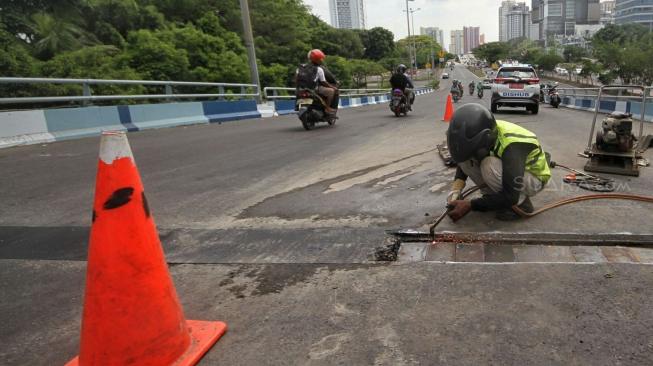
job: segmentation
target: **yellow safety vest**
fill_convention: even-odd
[[[545,154],[535,134],[528,130],[518,125],[502,120],[496,120],[498,132],[497,138],[492,154],[497,157],[501,158],[506,148],[512,143],[516,142],[533,144],[538,147],[530,152],[527,158],[525,170],[536,176],[544,185],[548,182],[551,176],[551,172],[546,159]]]

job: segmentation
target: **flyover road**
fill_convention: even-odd
[[[179,293],[189,318],[225,319],[232,329],[207,356],[203,364],[488,364],[652,364],[651,266],[599,264],[593,265],[529,264],[498,266],[475,264],[444,264],[380,265],[371,262],[374,248],[388,241],[385,231],[403,228],[423,229],[442,210],[454,170],[444,166],[434,146],[443,141],[447,125],[441,121],[450,81],[443,81],[439,92],[418,97],[414,111],[404,118],[395,118],[385,104],[342,110],[337,125],[305,132],[295,116],[135,132],[128,134]],[[12,365],[61,364],[76,353],[88,233],[90,221],[99,138],[85,139],[0,150],[0,293],[0,363]],[[523,222],[503,223],[487,213],[472,213],[457,225],[445,219],[440,228],[456,232],[552,233],[594,235],[650,236],[653,211],[641,203],[599,201],[562,208]],[[585,161],[575,155],[586,146],[592,114],[543,106],[537,116],[518,110],[503,110],[498,116],[535,131],[555,160],[580,169]],[[533,201],[538,206],[560,198],[583,194],[559,183],[565,173],[555,170],[551,186]],[[616,177],[626,191],[648,194],[653,178],[650,169],[644,169],[640,178]],[[459,65],[451,76],[467,83],[476,77]],[[466,95],[461,103],[478,102],[489,105],[488,90],[483,100]]]
[[[421,227],[442,210],[454,170],[444,166],[434,146],[443,141],[448,124],[441,121],[450,80],[444,80],[439,92],[418,97],[414,112],[403,118],[395,118],[385,105],[342,110],[335,128],[325,126],[309,132],[303,130],[295,115],[215,125],[194,126],[130,133],[129,137],[157,223],[168,244],[175,247],[184,236],[183,247],[172,249],[170,259],[183,262],[207,248],[202,257],[208,261],[238,262],[243,253],[216,252],[211,242],[241,246],[250,242],[257,260],[284,261],[280,245],[267,237],[278,237],[295,257],[308,238],[321,238],[313,254],[306,253],[305,261],[342,262],[341,253],[322,253],[338,243],[346,247],[353,241],[378,245],[384,237],[384,230]],[[41,255],[45,258],[83,259],[92,202],[99,138],[0,150],[0,235],[12,237],[18,244],[0,251],[3,256]],[[625,202],[595,202],[562,208],[523,223],[498,223],[491,214],[474,214],[457,224],[445,221],[441,228],[453,231],[555,232],[560,233],[619,233],[650,234],[651,207]],[[502,111],[496,116],[517,123],[535,132],[556,161],[581,169],[585,160],[576,156],[587,144],[591,113],[551,108],[543,104],[540,114],[532,115],[519,109]],[[536,197],[535,204],[542,205],[557,199],[583,193],[561,183],[562,170],[557,173],[546,191]],[[644,169],[641,178],[616,177],[629,191],[647,193],[653,178],[651,169]],[[459,65],[452,76],[466,83],[477,77]],[[346,260],[357,262],[367,257],[369,246],[359,253],[348,252]],[[482,100],[467,94],[461,103],[476,102],[489,103],[489,89]],[[57,238],[57,244],[43,242],[41,238]],[[615,220],[615,216],[627,215],[629,220]],[[275,246],[273,252],[259,246]]]

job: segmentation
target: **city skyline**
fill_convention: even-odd
[[[452,30],[462,30],[464,25],[480,26],[480,32],[485,35],[485,43],[500,41],[501,21],[497,21],[497,12],[505,0],[454,1],[450,0],[416,0],[409,3],[410,8],[416,10],[411,20],[411,33],[422,34],[422,29],[437,28],[443,32],[442,42],[435,36],[445,49],[450,49],[450,35]],[[596,24],[604,24],[615,22],[615,11],[608,15],[603,9],[612,7],[609,0],[512,0],[514,4],[524,3],[526,10],[511,14],[512,25],[510,38],[514,38],[518,35],[540,41],[544,36],[544,29],[551,30],[557,26],[554,18],[538,19],[540,4],[552,5],[552,11],[565,12],[561,18],[573,17],[575,19],[562,19],[560,30],[553,30],[557,33],[576,34],[575,25]],[[407,35],[405,9],[405,1],[377,0],[373,5],[367,4],[365,11],[365,28],[369,29],[380,26],[392,31],[396,40],[403,38]],[[304,0],[315,15],[332,24],[329,3],[337,0]],[[495,16],[477,16],[477,14],[484,13],[486,9]],[[455,16],[464,13],[464,18]],[[451,12],[454,16],[447,16]],[[536,17],[531,20],[531,15]]]
[[[445,44],[442,46],[447,47],[451,30],[462,30],[465,25],[479,26],[482,33],[484,33],[486,42],[498,41],[498,30],[496,24],[496,16],[487,16],[495,13],[502,0],[417,0],[409,2],[409,8],[421,9],[414,13],[414,27],[415,33],[420,34],[420,28],[437,27],[443,31]],[[407,36],[406,6],[405,1],[389,0],[375,0],[374,2],[366,1],[366,28],[383,27],[393,32],[396,41]],[[329,4],[330,0],[302,0],[311,8],[312,12],[326,22],[332,25]],[[411,35],[413,30],[411,18]]]

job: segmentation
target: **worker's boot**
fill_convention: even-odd
[[[521,216],[511,209],[501,210],[496,212],[496,218],[501,221],[512,221],[517,220],[521,218]],[[531,213],[535,210],[529,197],[526,197],[522,203],[517,206],[522,210],[527,213]]]

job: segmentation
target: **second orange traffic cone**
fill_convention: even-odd
[[[86,284],[79,356],[69,362],[66,366],[83,365],[166,365],[187,366],[196,364],[226,330],[226,323],[214,321],[198,321],[186,320],[170,275],[156,229],[126,135],[121,132],[107,132],[102,135],[100,149],[87,269]]]
[[[453,103],[452,99],[451,94],[448,94],[446,103],[444,117],[443,115],[442,121],[445,122],[450,122],[452,116],[454,111]]]

